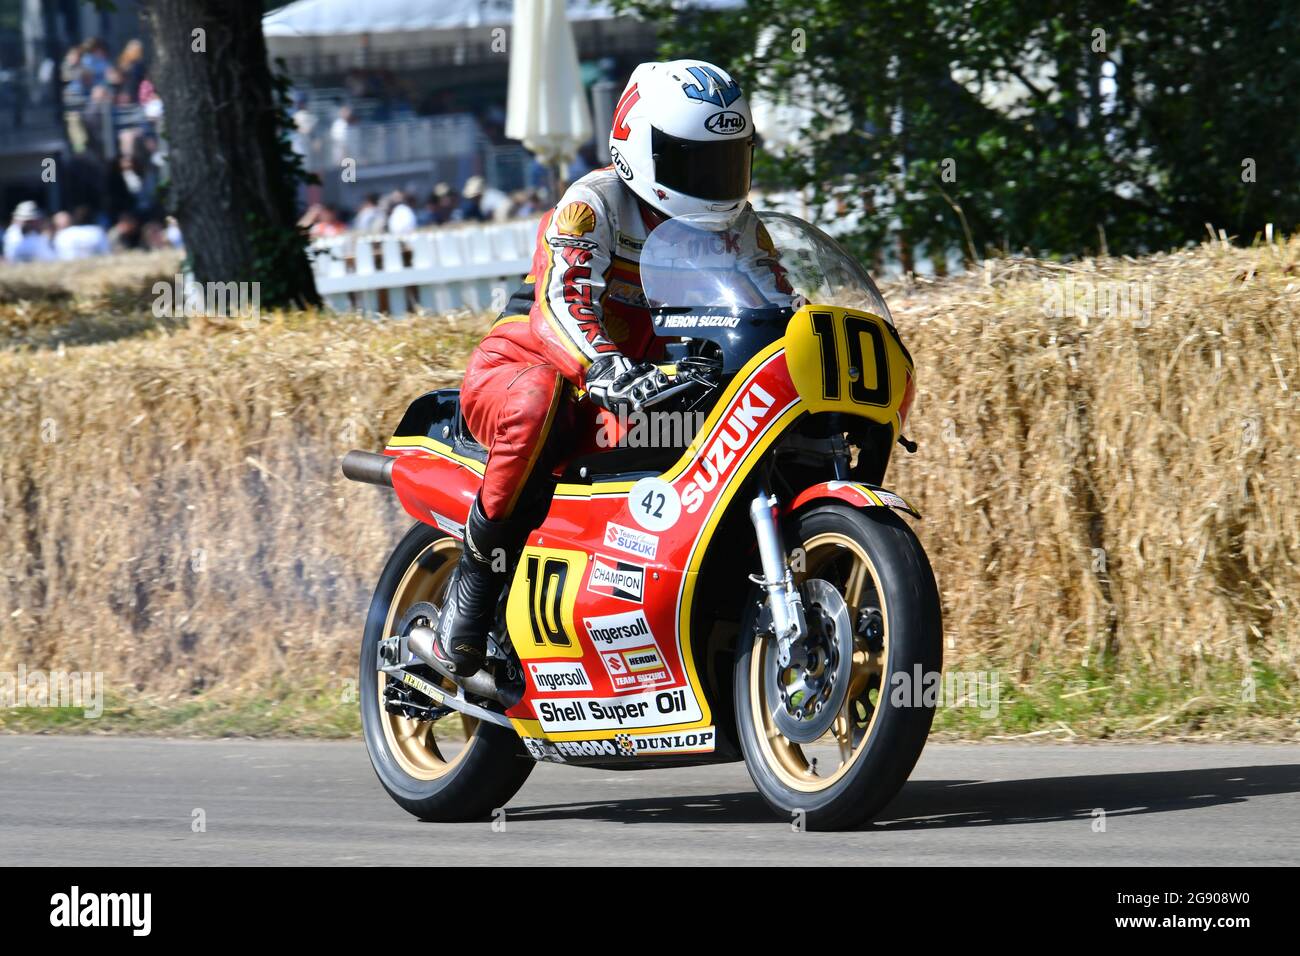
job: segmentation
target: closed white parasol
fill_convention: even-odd
[[[510,46],[510,62],[506,137],[519,140],[558,176],[559,168],[571,161],[592,133],[591,113],[580,75],[576,48],[566,9],[566,0],[515,0]]]

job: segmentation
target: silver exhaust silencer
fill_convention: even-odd
[[[491,699],[508,707],[512,706],[516,701],[506,699],[498,688],[494,677],[485,669],[481,669],[473,675],[462,677],[452,673],[436,657],[433,652],[433,645],[436,640],[436,633],[433,629],[422,626],[414,626],[407,636],[407,646],[409,650],[441,675],[457,683],[468,693]]]
[[[384,486],[392,488],[392,470],[395,457],[357,450],[351,450],[344,455],[341,464],[341,472],[350,480]]]

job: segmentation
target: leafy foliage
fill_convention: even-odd
[[[1300,9],[1290,4],[1243,4],[1229,0],[1071,0],[1070,4],[1037,0],[753,0],[735,10],[676,9],[668,0],[618,0],[621,6],[660,23],[661,55],[712,58],[736,72],[749,92],[806,108],[804,152],[761,157],[756,172],[759,186],[801,188],[817,204],[831,199],[837,216],[861,214],[854,240],[860,252],[896,246],[907,265],[910,249],[959,250],[968,258],[999,248],[1052,256],[1099,250],[1127,253],[1185,243],[1204,235],[1205,223],[1247,238],[1269,222],[1286,231],[1300,223],[1300,126],[1289,120],[1290,92],[1300,88]]]

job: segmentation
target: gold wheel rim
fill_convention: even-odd
[[[432,780],[443,776],[464,759],[472,745],[478,720],[461,714],[453,714],[436,721],[420,721],[389,713],[385,707],[384,694],[390,676],[379,671],[377,681],[380,721],[390,754],[405,773],[419,780]],[[391,636],[398,622],[408,609],[417,602],[426,601],[439,604],[444,596],[448,580],[460,553],[460,543],[451,538],[442,538],[430,545],[411,562],[397,587],[385,621],[383,637]],[[444,755],[434,729],[458,718],[465,745],[449,759]],[[454,691],[454,686],[450,680],[442,679],[434,682]]]
[[[816,742],[803,745],[793,742],[778,732],[765,698],[764,670],[769,654],[776,653],[773,639],[759,638],[751,656],[750,679],[751,714],[760,749],[769,767],[788,787],[810,793],[823,791],[836,783],[860,760],[875,727],[884,691],[885,664],[889,653],[889,622],[879,575],[863,547],[845,534],[830,532],[814,536],[801,544],[806,557],[805,570],[795,576],[798,583],[820,576],[836,562],[848,559],[849,568],[838,575],[843,583],[837,586],[848,605],[850,620],[855,627],[861,606],[879,607],[883,623],[883,636],[880,649],[873,654],[855,634],[851,673],[845,702],[830,731]],[[829,775],[819,772],[822,754],[809,755],[806,750],[832,750],[839,763]],[[860,702],[874,688],[876,700],[868,714]]]

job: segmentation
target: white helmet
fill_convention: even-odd
[[[634,71],[615,109],[609,143],[612,164],[625,183],[646,203],[669,216],[691,215],[694,221],[725,226],[744,208],[750,187],[754,129],[749,105],[738,84],[727,72],[702,60],[682,60],[642,63]]]

